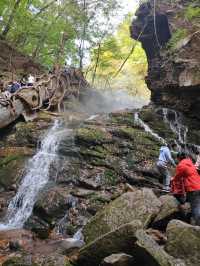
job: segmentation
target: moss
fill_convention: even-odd
[[[200,18],[200,7],[196,6],[189,5],[186,10],[185,13],[185,18],[190,21],[197,18]]]
[[[104,173],[104,183],[107,185],[115,186],[118,182],[118,177],[116,173],[112,170],[110,169],[106,169]]]
[[[92,148],[94,149],[90,149],[83,147],[85,148],[80,149],[80,154],[84,156],[91,157],[96,157],[102,159],[104,159],[106,157],[107,153],[107,151],[101,146],[93,146]]]
[[[72,236],[76,233],[77,229],[77,227],[71,224],[68,224],[66,227],[66,231],[68,235]]]
[[[179,41],[185,38],[185,36],[186,38],[188,33],[187,29],[181,28],[182,29],[178,29],[173,33],[171,38],[168,44],[168,48],[173,50],[177,48],[176,47]]]
[[[72,266],[72,265],[68,260],[65,265],[66,266]]]
[[[8,189],[12,184],[16,183],[17,180],[19,176],[18,177],[18,172],[23,169],[25,161],[25,156],[18,156],[10,155],[0,161],[0,186],[1,186],[6,189]]]
[[[78,143],[95,144],[108,143],[112,141],[110,134],[107,132],[106,132],[99,128],[81,128],[77,130],[75,138],[75,142]]]
[[[111,123],[116,124],[125,125],[134,126],[134,120],[133,113],[128,112],[124,112],[122,113],[113,113],[109,115],[110,121]]]
[[[11,161],[20,159],[23,157],[21,155],[17,156],[19,155],[12,155],[8,156],[0,160],[0,167],[3,167],[10,163]]]

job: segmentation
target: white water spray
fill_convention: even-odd
[[[16,228],[22,228],[24,224],[30,216],[31,214],[39,192],[47,183],[49,179],[49,174],[50,166],[57,158],[57,151],[59,144],[59,139],[56,133],[57,133],[60,126],[59,121],[55,121],[54,125],[43,140],[41,144],[41,148],[31,160],[30,158],[28,165],[26,173],[19,187],[19,189],[15,197],[10,202],[4,224],[0,224],[0,230],[4,230]]]
[[[153,137],[160,141],[164,144],[166,144],[166,141],[156,133],[154,132],[153,131],[148,125],[143,122],[145,121],[141,121],[143,120],[139,118],[139,114],[137,113],[134,114],[134,119],[135,123],[142,127],[145,131],[146,132],[150,133]]]

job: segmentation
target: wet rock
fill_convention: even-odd
[[[144,230],[138,230],[135,235],[137,239],[136,243],[133,250],[133,256],[136,261],[136,265],[151,266],[186,266],[186,265],[182,260],[178,260],[166,253],[162,246],[160,246],[154,241],[152,237],[147,234]]]
[[[10,190],[11,189],[12,190],[13,185],[17,184],[19,181],[23,172],[25,164],[27,160],[27,157],[19,155],[12,155],[1,158],[0,159],[0,188],[1,188],[6,191]]]
[[[116,229],[123,224],[128,223],[134,220],[141,220],[144,227],[147,226],[158,213],[160,211],[161,203],[152,191],[152,190],[144,188],[135,192],[129,192],[124,194],[120,197],[115,200],[108,205],[101,211],[96,214],[88,223],[84,228],[83,231],[84,236],[87,243],[94,240],[99,237],[107,233]]]
[[[56,223],[60,221],[67,213],[70,209],[70,207],[72,211],[77,203],[77,199],[70,194],[70,187],[57,186],[53,187],[50,184],[50,187],[47,186],[44,191],[43,191],[38,195],[38,199],[35,204],[34,208],[33,213],[30,217],[25,224],[26,228],[36,233],[41,238],[47,238],[51,230],[55,227]],[[77,218],[77,222],[79,221]]]
[[[63,217],[66,211],[71,207],[71,203],[72,197],[69,192],[69,188],[60,186],[56,186],[54,187],[46,188],[46,191],[43,191],[39,196],[34,208],[34,214],[36,215],[45,221],[51,224],[57,219]]]
[[[100,264],[103,266],[132,266],[133,264],[134,259],[133,258],[131,255],[128,255],[124,253],[120,253],[116,254],[113,254],[105,258],[104,259],[102,263]]]
[[[187,266],[197,266],[199,265],[200,257],[200,252],[199,254],[200,246],[200,227],[198,226],[193,226],[191,225],[178,220],[173,220],[168,224],[167,231],[167,235],[168,239],[166,247],[166,251],[174,257],[183,259],[186,263]]]
[[[37,216],[33,215],[25,222],[24,227],[25,229],[30,230],[36,234],[39,238],[44,239],[48,238],[50,234],[52,227],[49,223],[46,222],[42,219]]]
[[[136,220],[131,223],[125,224],[115,230],[111,231],[110,232],[105,234],[91,242],[80,250],[80,253],[78,258],[76,262],[77,264],[78,265],[83,266],[81,265],[94,266],[99,265],[103,258],[107,257],[108,256],[113,253],[115,253],[124,252],[128,254],[132,251],[134,242],[136,241],[135,234],[136,230],[142,227],[142,223],[141,222],[137,220],[136,222]]]

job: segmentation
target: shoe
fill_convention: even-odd
[[[167,188],[163,188],[162,191],[166,193],[170,193],[170,189]]]

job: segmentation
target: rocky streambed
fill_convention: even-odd
[[[174,129],[172,125],[177,117],[179,122],[178,128],[182,128],[183,136],[186,132],[187,143],[197,143],[199,133],[198,122],[175,114],[171,109],[163,113],[163,109],[152,106],[148,106],[138,110],[127,110],[93,116],[88,119],[87,115],[75,112],[70,112],[65,115],[60,130],[62,137],[59,141],[57,152],[57,158],[50,163],[48,181],[40,191],[35,200],[31,216],[26,220],[22,229],[5,230],[0,232],[0,252],[2,265],[98,265],[198,265],[199,258],[198,251],[199,240],[198,236],[199,228],[185,223],[189,221],[188,214],[183,215],[179,211],[177,201],[170,195],[162,195],[161,189],[161,178],[156,171],[155,164],[163,137],[166,141],[173,139],[179,140],[179,131]],[[2,132],[2,140],[0,144],[1,169],[0,173],[1,195],[1,221],[5,223],[5,219],[9,203],[19,189],[21,180],[25,175],[24,171],[26,163],[38,149],[45,133],[52,127],[55,118],[46,114],[40,114],[36,121],[27,123],[21,121]],[[85,245],[79,250],[79,241],[72,236],[81,228],[84,236]],[[144,123],[139,123],[135,118],[136,114]]]

